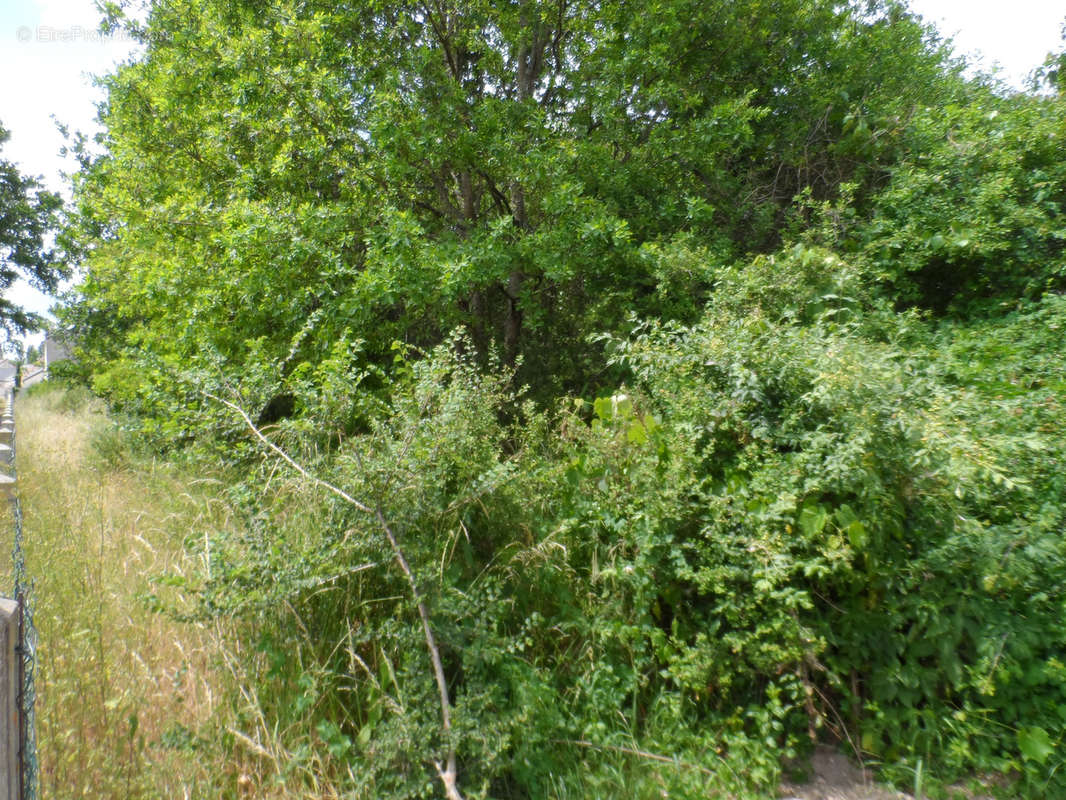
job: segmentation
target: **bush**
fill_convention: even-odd
[[[916,314],[895,315],[871,300],[861,272],[827,251],[799,247],[721,274],[716,296],[698,325],[637,322],[630,337],[604,339],[613,364],[628,371],[629,385],[593,401],[570,400],[546,414],[520,398],[506,368],[479,369],[461,337],[420,360],[403,358],[387,402],[362,406],[366,428],[330,451],[311,446],[299,420],[282,421],[276,434],[333,483],[383,512],[415,571],[437,633],[454,705],[455,731],[443,737],[422,629],[378,523],[319,487],[296,480],[278,485],[272,463],[242,489],[249,525],[243,538],[211,542],[212,570],[201,597],[206,612],[236,614],[259,649],[248,675],[291,752],[306,754],[298,769],[331,775],[359,796],[424,797],[437,780],[429,762],[457,745],[466,796],[518,797],[621,792],[697,797],[710,791],[765,792],[776,786],[781,764],[818,738],[859,742],[869,756],[904,767],[919,758],[948,778],[973,769],[1016,770],[1034,784],[1058,779],[1048,748],[1063,736],[1064,674],[1056,659],[1066,643],[1051,588],[1066,576],[1061,542],[1062,366],[1044,350],[1066,318],[1060,297],[1019,312],[1009,326],[933,329]],[[673,767],[649,771],[658,753],[677,759]],[[978,366],[995,358],[999,376]]]
[[[627,340],[614,342],[615,357],[628,364],[664,430],[682,434],[668,444],[672,460],[686,464],[664,482],[678,498],[672,521],[684,520],[673,579],[655,581],[681,594],[683,615],[672,612],[668,662],[679,685],[729,703],[785,701],[787,730],[824,727],[889,763],[933,761],[950,776],[966,770],[1018,771],[1037,795],[1059,780],[1052,747],[1063,738],[1064,689],[1060,658],[1066,633],[1050,590],[1066,578],[1066,551],[1059,536],[1064,520],[1062,393],[1064,370],[1056,352],[1066,312],[1062,297],[1051,297],[997,325],[949,326],[932,336],[917,317],[881,312],[842,292],[827,293],[802,273],[813,252],[798,250],[776,263],[762,262],[723,282],[704,322],[690,329],[648,324]],[[762,294],[770,269],[786,283],[781,293]],[[846,283],[847,273],[825,254],[822,263]]]
[[[989,94],[963,105],[923,109],[916,115],[911,128],[910,158],[894,168],[889,185],[876,197],[871,222],[855,230],[855,238],[892,294],[904,307],[913,305],[961,315],[1021,297],[1036,300],[1046,291],[1066,288],[1066,232],[1061,215],[1066,205],[1066,177],[1061,156],[1063,129],[1063,99],[1034,97],[1002,99]]]

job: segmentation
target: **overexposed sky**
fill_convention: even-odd
[[[92,84],[90,75],[105,73],[130,55],[133,45],[122,33],[106,36],[99,31],[100,16],[92,0],[0,0],[0,73],[5,77],[0,83],[0,122],[13,134],[0,156],[16,162],[28,173],[43,176],[50,189],[63,190],[60,172],[74,167],[72,163],[65,165],[58,153],[64,141],[56,128],[56,122],[69,125],[72,130],[94,131],[95,105],[103,96]]]
[[[0,0],[0,109],[0,121],[12,136],[0,151],[0,158],[15,162],[24,174],[41,177],[48,188],[69,195],[62,173],[72,171],[76,165],[58,154],[65,143],[56,123],[67,125],[71,131],[95,132],[95,104],[102,99],[102,92],[93,86],[90,75],[106,73],[130,55],[134,44],[123,35],[105,36],[99,32],[100,17],[92,0]],[[15,302],[37,312],[46,312],[55,301],[21,281],[5,292]],[[42,337],[28,337],[34,344]]]
[[[103,96],[91,83],[90,75],[107,73],[118,63],[130,57],[134,44],[121,34],[104,37],[98,30],[99,15],[92,0],[0,0],[0,97],[0,120],[13,137],[0,151],[0,157],[17,163],[25,174],[42,176],[50,189],[68,193],[61,173],[75,166],[58,155],[64,142],[56,127],[57,122],[86,133],[95,132],[95,105]],[[911,8],[936,25],[943,35],[954,38],[957,52],[969,55],[987,70],[997,63],[1002,67],[1001,78],[1021,89],[1028,73],[1042,63],[1047,54],[1062,47],[1060,29],[1066,15],[1066,5],[1060,0],[911,0]],[[52,301],[22,282],[9,290],[11,299],[36,311],[46,311]]]
[[[942,35],[953,39],[957,54],[968,56],[987,71],[997,63],[1002,67],[1001,78],[1016,88],[1023,89],[1029,72],[1042,64],[1047,54],[1062,48],[1061,27],[1066,18],[1066,4],[1060,0],[908,0],[911,9],[936,26]]]

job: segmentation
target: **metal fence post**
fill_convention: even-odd
[[[22,799],[21,774],[21,761],[22,717],[20,705],[22,661],[20,642],[20,607],[16,601],[2,598],[0,602],[0,705],[3,715],[3,724],[0,730],[0,799],[5,800],[18,800]]]
[[[34,706],[35,702],[36,632],[33,620],[32,583],[27,577],[22,542],[23,537],[21,505],[15,490],[15,429],[12,409],[13,395],[8,393],[6,405],[0,405],[0,464],[10,473],[0,472],[0,498],[7,497],[11,504],[14,524],[13,563],[15,601],[0,597],[0,713],[3,717],[0,733],[0,800],[37,800],[38,778]]]

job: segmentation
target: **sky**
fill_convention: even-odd
[[[74,169],[74,163],[59,156],[64,143],[56,123],[67,125],[72,131],[95,132],[95,105],[102,97],[102,92],[92,85],[91,75],[109,73],[115,65],[129,57],[135,44],[123,35],[105,36],[98,29],[100,17],[92,0],[0,0],[0,111],[0,121],[12,136],[0,152],[0,158],[16,163],[24,175],[39,176],[48,188],[69,196],[67,182],[61,175]],[[10,300],[43,314],[55,301],[21,281],[5,292]],[[38,344],[41,335],[28,336],[27,343]]]
[[[1066,19],[1066,4],[1059,0],[909,0],[911,9],[936,26],[943,36],[953,38],[957,54],[975,56],[972,61],[981,63],[987,69],[998,63],[1003,69],[1002,77],[1015,88],[1024,88],[1029,71],[1042,64],[1047,54],[1060,49],[1062,44],[1061,26]]]
[[[90,134],[95,131],[95,105],[103,98],[100,90],[92,85],[91,76],[107,73],[133,53],[134,43],[121,34],[105,36],[98,31],[99,16],[92,0],[0,0],[0,101],[0,121],[12,134],[0,157],[17,163],[24,174],[42,177],[47,187],[68,195],[67,184],[61,174],[74,168],[58,154],[64,143],[56,123]],[[1062,46],[1060,29],[1066,16],[1063,0],[911,0],[911,8],[936,25],[942,34],[955,40],[956,53],[972,56],[973,62],[988,70],[998,63],[1002,69],[1001,78],[1021,89],[1029,72],[1043,62],[1046,54]],[[9,298],[38,312],[46,312],[53,301],[22,282],[8,290]]]

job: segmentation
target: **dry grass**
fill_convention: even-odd
[[[24,537],[28,570],[35,581],[36,619],[39,635],[38,696],[38,736],[42,797],[175,798],[216,797],[238,791],[235,770],[219,763],[217,736],[199,737],[226,725],[226,714],[218,707],[226,676],[218,655],[219,630],[175,620],[174,615],[157,612],[158,605],[181,609],[182,597],[158,577],[196,573],[182,545],[187,536],[201,536],[231,523],[225,506],[211,499],[209,483],[177,474],[173,468],[131,455],[124,439],[91,401],[76,408],[64,394],[50,390],[16,401],[19,491],[25,520]]]

